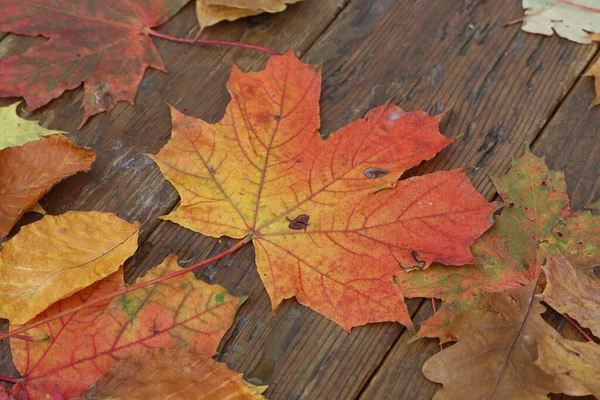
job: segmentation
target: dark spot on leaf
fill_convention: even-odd
[[[556,233],[559,238],[563,238],[564,235],[560,232],[557,231]]]
[[[515,203],[511,203],[513,202],[509,203],[509,208],[511,208],[511,209],[515,207]]]
[[[595,266],[593,270],[594,271],[594,275],[598,278],[600,278],[600,265],[596,266]]]
[[[210,174],[213,175],[215,174],[216,170],[212,165],[209,165],[208,168]]]
[[[274,119],[277,121],[281,120],[280,119],[280,114],[275,114]]]
[[[364,174],[367,178],[372,179],[379,178],[385,176],[389,174],[389,171],[387,170],[382,169],[374,167],[371,167],[364,170]]]
[[[541,186],[545,188],[547,188],[547,184],[546,181],[542,181]]]
[[[411,267],[411,269],[417,269],[421,270],[425,268],[426,264],[426,261],[424,260],[419,259],[420,254],[419,252],[415,250],[411,250],[411,255],[417,264],[417,265]]]
[[[287,217],[286,216],[286,221],[290,222],[289,223],[288,227],[291,229],[296,230],[306,230],[309,223],[310,216],[306,214],[301,214],[293,219],[293,220]]]
[[[153,334],[156,335],[160,333],[160,332],[156,326],[154,326],[153,329]]]

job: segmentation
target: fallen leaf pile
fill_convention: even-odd
[[[258,271],[275,308],[285,299],[292,297],[349,330],[354,326],[383,321],[397,321],[412,328],[401,290],[392,281],[401,270],[424,269],[432,262],[458,265],[473,262],[469,247],[480,234],[490,227],[496,205],[487,203],[476,191],[462,171],[444,171],[396,182],[404,171],[433,156],[451,142],[438,132],[438,119],[420,111],[408,113],[395,106],[383,106],[370,111],[365,118],[354,122],[324,140],[319,135],[319,104],[321,75],[318,67],[301,63],[291,52],[271,58],[264,71],[245,74],[234,67],[228,85],[232,98],[222,120],[214,125],[173,111],[173,131],[171,140],[153,159],[182,196],[179,208],[164,218],[205,235],[252,239],[255,245]]]
[[[444,385],[434,399],[526,398],[546,400],[548,393],[563,393],[575,396],[600,395],[600,347],[589,334],[587,343],[565,339],[540,317],[546,309],[541,301],[572,318],[595,335],[599,336],[600,285],[595,269],[600,260],[600,217],[595,209],[578,213],[569,209],[564,174],[549,171],[543,160],[533,156],[528,149],[523,157],[515,161],[509,173],[494,182],[506,204],[492,229],[482,235],[472,247],[478,264],[449,269],[442,266],[434,266],[420,274],[402,274],[398,280],[401,287],[414,295],[438,297],[444,300],[443,308],[421,326],[420,336],[440,337],[441,341],[458,340],[455,344],[435,355],[424,364],[423,372],[428,379]]]
[[[443,384],[443,388],[436,394],[435,399],[527,398],[532,399],[546,399],[548,393],[564,393],[576,396],[591,394],[591,390],[600,370],[600,360],[593,352],[599,353],[600,345],[567,341],[540,317],[546,309],[535,294],[539,282],[535,280],[508,295],[496,292],[490,296],[490,305],[493,312],[472,310],[461,312],[452,319],[451,332],[458,339],[458,343],[430,358],[422,368],[426,378]],[[573,357],[568,350],[568,346],[575,348],[583,345],[582,351],[588,345],[591,351],[586,351],[581,354],[575,351]],[[548,346],[562,346],[562,352],[549,350]],[[544,356],[538,360],[538,349],[541,345]],[[565,373],[574,369],[575,374]]]
[[[230,295],[223,287],[198,281],[191,272],[177,278],[126,294],[98,306],[86,308],[68,317],[59,319],[27,331],[28,336],[36,340],[11,340],[12,357],[17,368],[23,377],[22,382],[16,384],[9,390],[18,398],[38,399],[53,393],[55,386],[60,387],[60,393],[67,398],[80,396],[119,361],[133,354],[139,355],[143,350],[157,348],[181,349],[209,357],[213,356],[222,337],[230,327],[237,309],[244,299]],[[122,270],[120,270],[84,289],[56,303],[36,318],[41,319],[99,297],[113,292],[124,286]],[[137,281],[142,282],[179,270],[176,260],[172,255]]]
[[[91,150],[76,146],[58,131],[48,130],[40,126],[36,122],[23,119],[16,114],[18,103],[9,106],[0,108],[0,173],[0,237],[7,236],[11,229],[24,213],[36,204],[38,200],[56,184],[62,180],[81,171],[88,171],[95,158],[95,154]]]
[[[493,218],[501,203],[487,203],[460,169],[401,179],[404,173],[453,143],[439,132],[440,118],[421,111],[407,112],[391,104],[380,106],[323,140],[320,133],[321,68],[303,63],[291,52],[271,58],[262,72],[244,73],[234,66],[227,87],[232,98],[221,120],[212,124],[172,110],[172,139],[152,158],[182,198],[177,208],[162,218],[213,238],[225,236],[242,240],[218,255],[182,270],[171,255],[131,286],[124,283],[123,266],[137,251],[140,225],[101,211],[70,211],[60,215],[45,215],[38,221],[13,229],[26,210],[42,210],[38,200],[62,179],[90,169],[96,154],[71,142],[58,131],[49,130],[17,116],[18,103],[0,109],[0,237],[14,236],[2,244],[0,255],[0,318],[8,318],[11,356],[21,378],[0,377],[13,385],[8,389],[0,385],[0,400],[52,399],[262,399],[265,388],[245,382],[241,374],[212,359],[246,297],[232,295],[223,286],[198,281],[191,271],[228,255],[250,242],[254,243],[257,269],[275,310],[281,302],[292,297],[346,329],[391,320],[414,330],[404,297],[441,298],[443,306],[422,324],[416,336],[456,342],[424,363],[424,376],[443,385],[435,399],[547,398],[548,393],[600,396],[600,286],[597,269],[600,264],[600,217],[595,205],[581,212],[570,209],[564,174],[551,170],[527,149],[504,177],[492,179],[505,207]],[[191,44],[196,40],[171,37],[153,30],[178,13],[190,0],[103,1],[89,0],[3,0],[0,10],[0,31],[47,38],[43,44],[0,60],[0,97],[23,97],[30,112],[83,84],[83,119],[111,109],[120,101],[132,103],[147,67],[167,71],[151,36]],[[524,0],[524,31],[561,36],[583,44],[600,39],[600,10],[595,0]],[[299,0],[195,0],[199,29],[246,16],[279,12]],[[588,339],[588,343],[565,339],[543,319],[544,303],[563,315]],[[590,68],[600,94],[600,65]]]
[[[232,21],[244,17],[257,15],[264,12],[273,13],[280,12],[286,9],[287,5],[302,1],[300,0],[196,0],[196,9],[198,21],[201,29],[208,27],[222,21]]]
[[[445,301],[437,313],[422,324],[419,335],[426,337],[439,337],[442,342],[453,340],[449,330],[451,317],[461,311],[470,309],[489,310],[489,294],[495,292],[507,293],[521,287],[538,278],[547,255],[562,253],[581,274],[595,280],[594,266],[600,264],[600,217],[590,210],[576,212],[570,209],[564,173],[549,170],[543,159],[537,158],[527,149],[523,157],[514,161],[511,170],[502,178],[493,179],[496,188],[505,203],[501,215],[497,217],[494,226],[474,243],[473,250],[476,263],[459,267],[446,267],[438,264],[418,274],[402,273],[396,279],[406,297],[433,297]]]

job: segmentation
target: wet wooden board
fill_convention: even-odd
[[[505,27],[503,23],[522,17],[520,2],[408,0],[312,0],[292,6],[282,14],[256,17],[207,29],[203,37],[256,43],[281,51],[290,46],[308,62],[323,64],[322,133],[325,137],[350,121],[363,116],[368,109],[390,100],[408,110],[423,109],[435,114],[445,112],[442,133],[458,140],[434,159],[411,171],[415,175],[442,169],[466,168],[476,188],[490,200],[496,195],[487,176],[506,173],[511,157],[521,155],[525,141],[532,143],[535,154],[547,154],[552,168],[566,169],[569,191],[576,207],[598,198],[600,111],[587,109],[593,96],[590,78],[578,79],[596,52],[596,47],[578,45],[555,37],[546,38],[521,32],[517,25]],[[73,141],[96,150],[98,158],[90,173],[77,175],[54,188],[40,203],[53,215],[70,209],[111,211],[126,219],[144,221],[141,247],[125,269],[129,282],[174,253],[185,266],[214,255],[233,243],[231,239],[211,239],[157,219],[177,205],[178,197],[173,187],[164,180],[146,154],[157,152],[171,136],[167,103],[190,115],[212,121],[219,120],[229,99],[224,86],[233,62],[245,70],[259,70],[267,59],[265,55],[236,49],[194,46],[157,42],[170,74],[150,70],[145,76],[134,107],[121,103],[110,113],[96,116],[80,131],[75,131],[82,117],[79,108],[80,90],[72,91],[30,116],[53,128],[68,131]],[[349,334],[316,313],[289,299],[274,312],[256,270],[252,246],[248,246],[199,272],[200,279],[221,284],[234,293],[251,295],[240,311],[230,333],[222,343],[220,359],[255,384],[270,384],[266,395],[272,399],[428,399],[437,388],[419,373],[423,362],[439,349],[433,340],[408,344],[411,335],[398,324],[376,324],[355,329]],[[190,6],[160,30],[173,36],[194,37],[196,23]],[[9,35],[0,42],[0,56],[22,52],[25,46],[37,40]],[[431,302],[417,299],[407,301],[418,322],[431,314]],[[9,364],[8,347],[0,347],[0,372],[17,376]]]

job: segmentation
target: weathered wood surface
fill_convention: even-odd
[[[476,188],[490,200],[496,194],[487,176],[506,173],[511,157],[521,155],[525,141],[532,143],[535,154],[546,154],[552,168],[566,170],[568,187],[576,209],[598,198],[600,187],[600,108],[589,109],[593,95],[591,79],[579,77],[596,53],[596,47],[578,45],[555,37],[546,38],[521,32],[517,25],[504,27],[504,23],[521,17],[520,1],[406,0],[310,0],[292,6],[282,14],[258,17],[208,28],[202,37],[244,41],[263,45],[281,51],[291,46],[307,61],[323,64],[322,132],[325,136],[389,99],[408,110],[423,109],[433,113],[445,112],[443,134],[459,139],[432,161],[410,171],[417,175],[441,169],[466,168]],[[93,148],[99,156],[90,173],[77,175],[56,187],[41,202],[52,215],[71,209],[112,211],[129,220],[137,219],[145,223],[140,248],[125,271],[130,281],[160,262],[167,254],[176,254],[185,266],[222,251],[232,241],[208,238],[157,219],[175,206],[179,198],[145,154],[157,152],[171,136],[167,103],[188,114],[211,121],[219,119],[229,98],[224,87],[232,62],[247,70],[259,69],[267,56],[242,50],[157,42],[170,74],[150,70],[145,76],[134,107],[122,103],[110,113],[93,117],[81,131],[76,131],[81,115],[79,108],[80,90],[72,91],[30,116],[53,128],[68,131],[78,144]],[[429,399],[437,388],[420,374],[422,363],[439,349],[435,341],[419,341],[409,345],[410,334],[397,324],[378,324],[357,328],[348,334],[334,324],[290,299],[273,313],[267,295],[255,270],[253,248],[249,246],[199,271],[201,279],[222,284],[235,294],[250,294],[222,347],[220,359],[255,383],[270,384],[266,395],[272,399]],[[177,37],[194,37],[196,22],[190,6],[160,30]],[[33,39],[9,35],[0,42],[0,57],[22,51]],[[431,314],[431,302],[415,299],[408,302],[417,322]],[[0,371],[13,374],[6,343],[0,349]]]

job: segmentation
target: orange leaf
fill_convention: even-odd
[[[0,236],[7,236],[18,219],[58,182],[80,171],[88,171],[95,158],[94,151],[77,146],[61,135],[55,135],[27,143],[21,146],[6,148],[0,151],[0,211]]]
[[[262,389],[242,381],[242,374],[229,370],[225,364],[221,364],[206,356],[176,349],[155,349],[136,353],[124,360],[120,361],[97,382],[86,394],[86,399],[112,399],[119,398],[131,400],[160,400],[174,398],[181,400],[221,400],[225,399],[246,400],[256,400],[265,399],[260,394]]]
[[[252,238],[255,243],[258,270],[275,308],[284,299],[294,297],[347,329],[372,322],[397,321],[412,327],[401,292],[393,283],[393,277],[402,269],[423,269],[434,261],[450,264],[464,264],[473,260],[468,246],[493,223],[491,215],[496,205],[485,202],[461,171],[440,172],[396,182],[406,170],[433,156],[451,142],[438,132],[438,119],[420,111],[407,113],[394,106],[383,106],[370,111],[366,117],[341,129],[324,142],[319,135],[320,68],[300,62],[291,52],[271,59],[263,72],[244,74],[234,67],[228,86],[232,99],[222,120],[214,125],[186,116],[173,110],[173,138],[153,159],[182,196],[179,208],[164,218],[206,235]]]
[[[47,340],[37,341],[11,340],[11,348],[14,362],[24,378],[24,382],[14,385],[10,391],[19,398],[41,399],[53,393],[56,384],[66,398],[80,396],[84,390],[93,384],[120,359],[150,348],[185,348],[207,356],[213,356],[221,339],[232,323],[236,311],[243,299],[231,295],[221,286],[208,284],[196,279],[191,272],[179,277],[117,297],[108,304],[86,308],[69,316],[29,330],[27,335],[37,338],[48,336]],[[123,284],[122,272],[118,272],[86,289],[57,303],[40,315],[40,319],[79,305],[86,301],[118,290]],[[154,268],[137,281],[142,282],[179,270],[175,257],[170,256],[161,265]]]
[[[114,214],[99,212],[82,212],[72,211],[56,216],[47,215],[42,219],[23,227],[19,233],[5,244],[0,256],[0,317],[9,319],[13,324],[24,324],[55,302],[65,298],[114,272],[136,251],[139,231],[139,223],[135,222],[131,224],[118,218]]]

